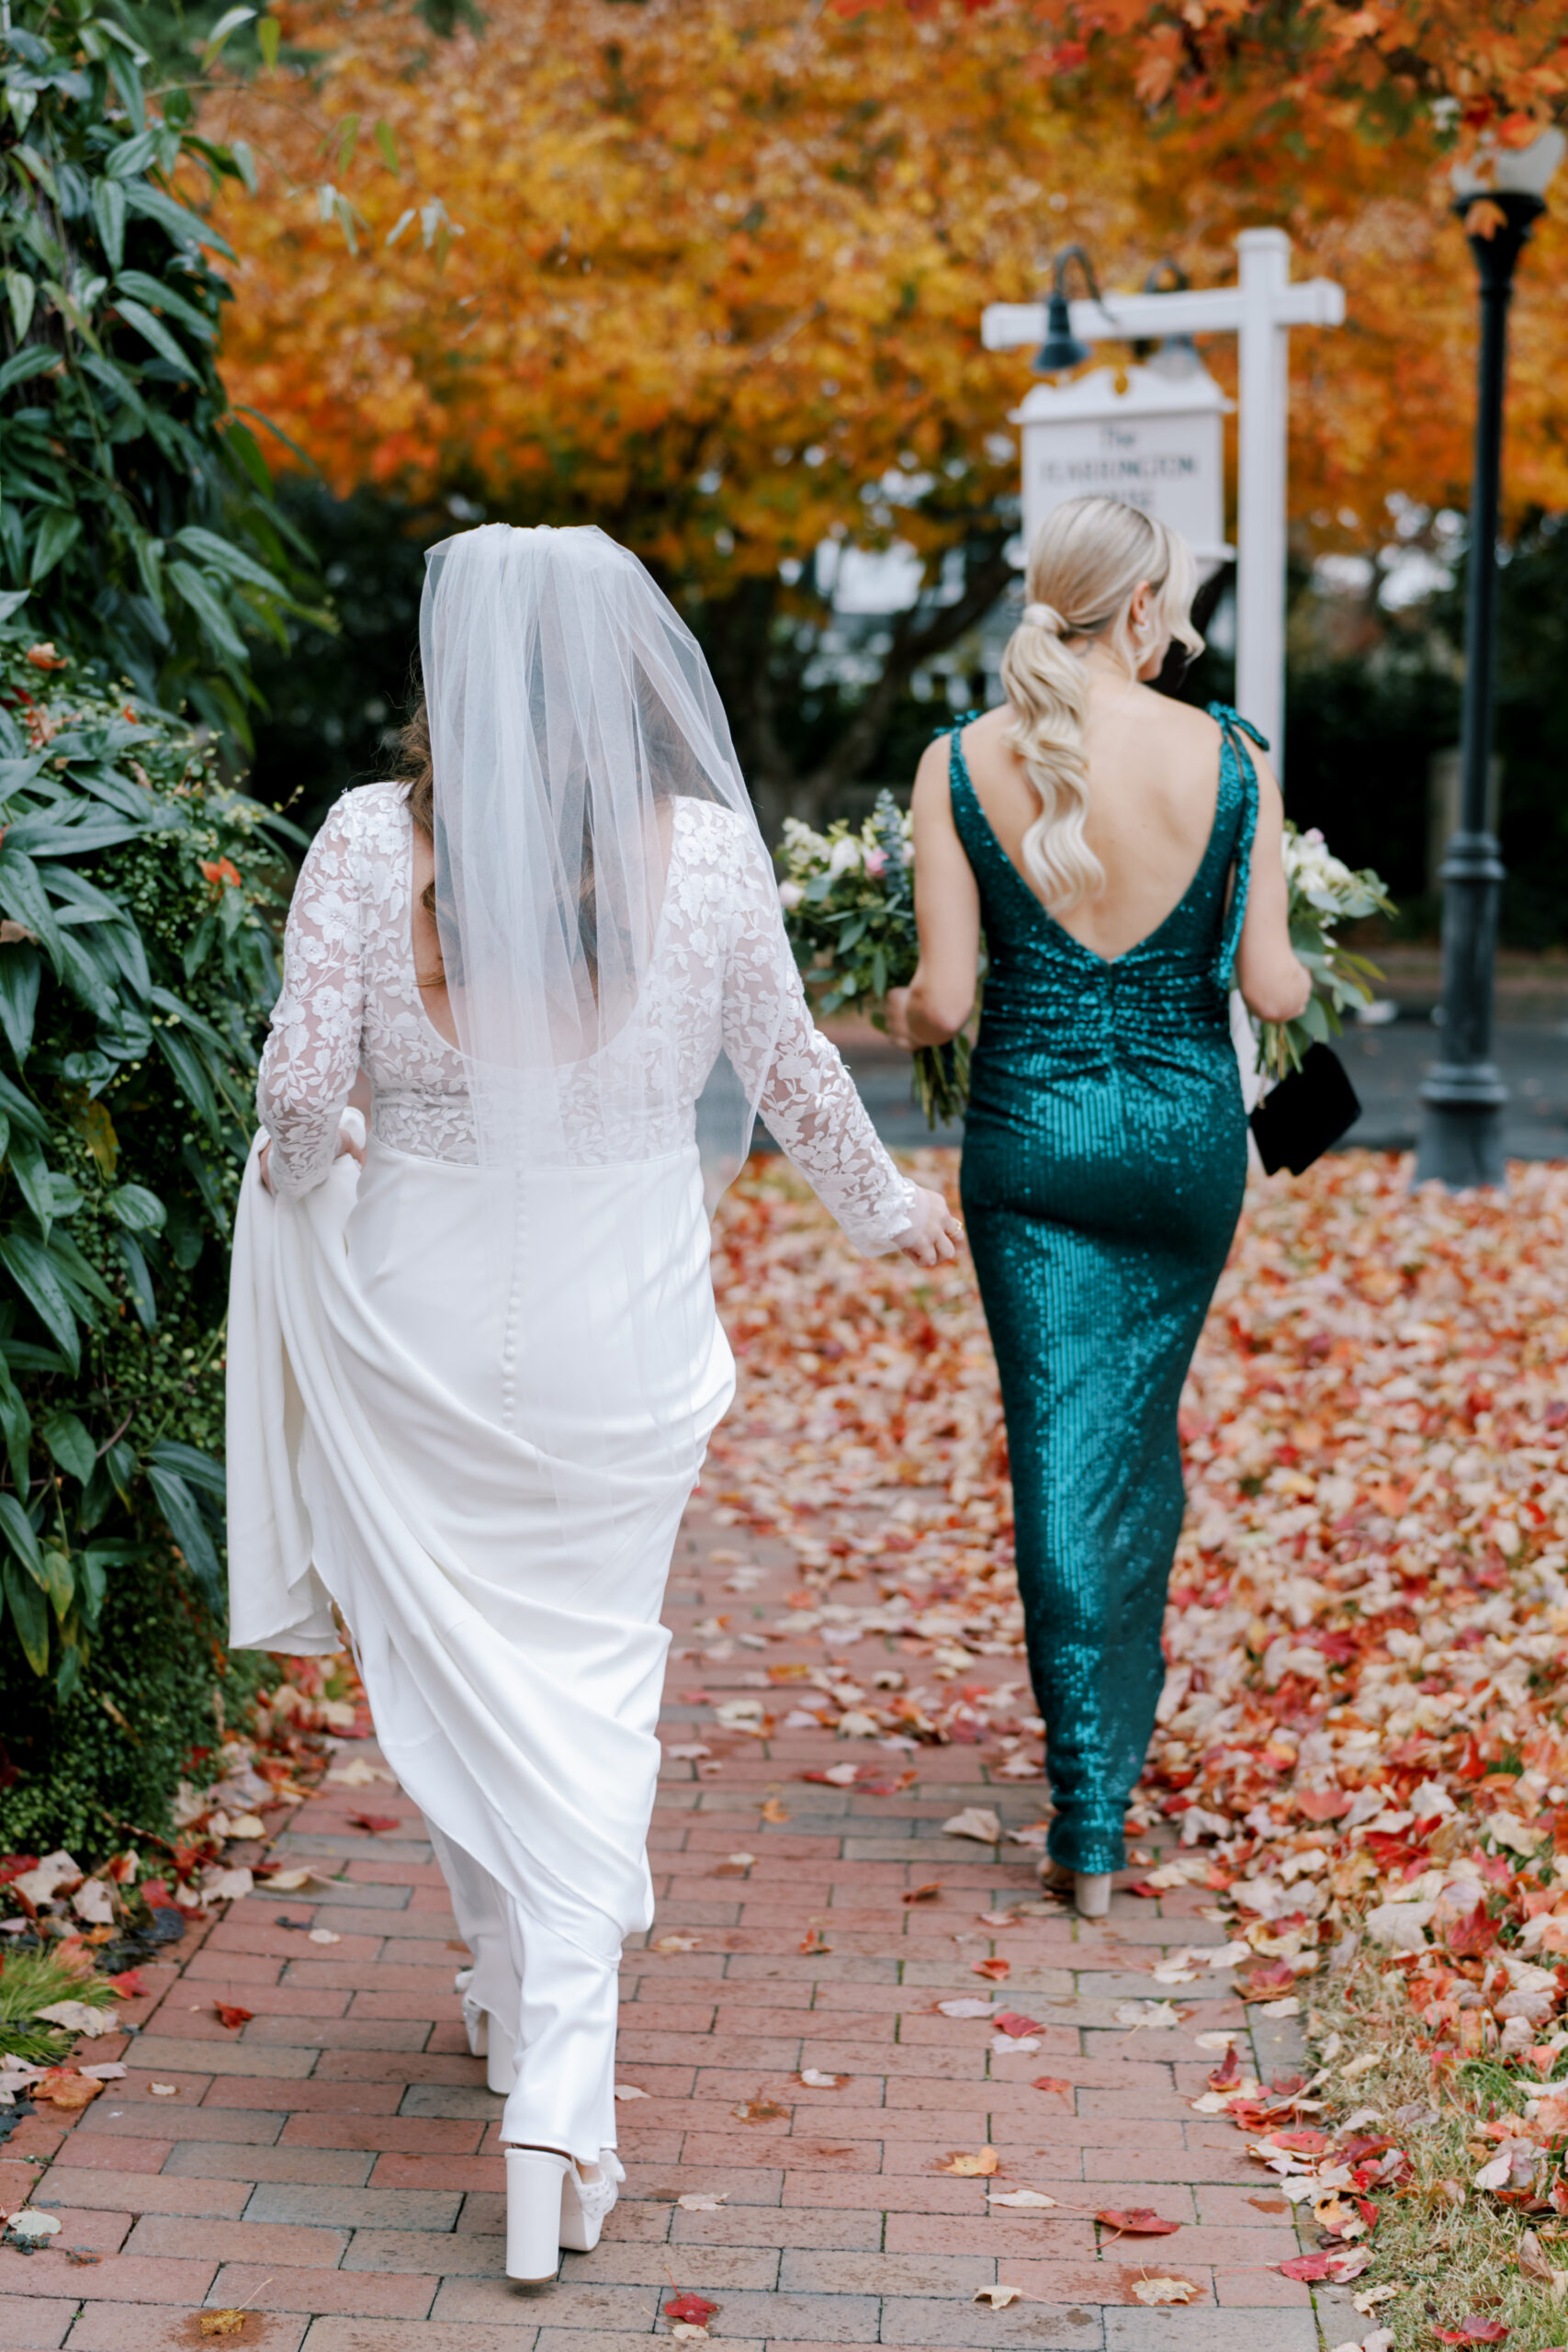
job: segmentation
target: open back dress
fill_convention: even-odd
[[[962,1169],[963,1210],[1000,1375],[1015,1499],[1017,1556],[1032,1685],[1046,1725],[1046,1760],[1055,1810],[1047,1845],[1054,1860],[1077,1872],[1107,1873],[1122,1865],[1125,1806],[1143,1766],[1163,1679],[1161,1633],[1168,1577],[1185,1505],[1176,1419],[1181,1386],[1239,1216],[1247,1169],[1247,1126],[1227,1002],[1246,901],[1258,785],[1235,713],[1212,706],[1222,730],[1217,803],[1207,850],[1180,900],[1149,935],[1110,960],[1069,934],[1027,886],[991,828],[968,775],[961,725],[951,733],[953,820],[977,881],[989,959],[967,1112]]]

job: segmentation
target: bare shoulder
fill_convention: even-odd
[[[914,792],[918,805],[929,808],[942,806],[948,802],[951,753],[951,737],[945,732],[932,739],[926,748],[918,764],[914,783]]]
[[[1140,715],[1147,723],[1161,729],[1168,740],[1201,753],[1217,756],[1222,732],[1220,726],[1205,708],[1179,701],[1149,686],[1136,698]]]

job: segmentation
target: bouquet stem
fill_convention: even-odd
[[[912,1057],[912,1099],[924,1110],[930,1129],[954,1123],[963,1117],[969,1092],[971,1041],[966,1032],[961,1032],[944,1046],[917,1047]]]

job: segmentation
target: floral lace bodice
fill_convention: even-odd
[[[344,795],[306,855],[287,922],[283,990],[274,1010],[258,1080],[258,1114],[271,1140],[270,1179],[280,1196],[298,1196],[322,1180],[335,1150],[341,1114],[362,1068],[372,1086],[371,1132],[389,1148],[415,1157],[473,1165],[478,1152],[463,1057],[430,1023],[416,982],[412,946],[412,828],[402,784],[378,782]],[[679,1094],[654,1148],[672,1151],[694,1140],[695,1101],[723,1049],[775,1137],[857,1246],[875,1254],[909,1223],[911,1193],[879,1141],[837,1049],[815,1028],[784,932],[772,875],[754,840],[729,809],[685,797],[676,803],[663,915],[643,1004],[615,1046],[622,1069],[635,1074],[638,1036],[678,1040]],[[601,1165],[623,1156],[601,1086],[585,1092],[571,1143],[580,1163]],[[647,1115],[637,1121],[637,1158],[647,1152]]]

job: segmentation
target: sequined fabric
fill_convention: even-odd
[[[1228,1018],[1228,984],[1246,900],[1258,791],[1235,713],[1213,706],[1224,735],[1215,818],[1203,860],[1180,902],[1148,937],[1111,962],[1080,944],[1042,907],[1000,847],[969,780],[959,726],[950,737],[953,821],[978,881],[989,961],[966,1120],[961,1186],[967,1229],[1000,1374],[1015,1496],[1018,1566],[1033,1690],[1046,1726],[1046,1760],[1055,1810],[1048,1842],[1052,1858],[1076,1871],[1106,1872],[1122,1865],[1124,1809],[1144,1761],[1163,1679],[1160,1636],[1168,1582],[1185,1503],[1176,1422],[1179,1392],[1239,1215],[1247,1166],[1247,1126]]]

